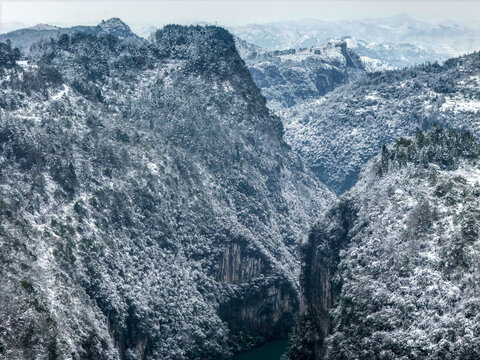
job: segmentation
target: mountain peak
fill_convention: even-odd
[[[59,28],[59,27],[47,24],[46,24],[41,23],[34,26],[30,27],[30,29],[35,30],[58,30]]]
[[[342,40],[337,38],[329,38],[325,44],[315,46],[315,48],[323,48],[321,49],[329,48],[333,48],[340,47],[346,43]]]
[[[155,37],[158,43],[159,42],[167,40],[173,44],[171,45],[198,45],[198,41],[213,41],[223,43],[226,45],[235,46],[234,38],[227,30],[221,27],[209,25],[202,26],[198,25],[185,26],[181,25],[168,25],[157,31]]]
[[[117,36],[122,38],[133,36],[133,33],[128,25],[119,18],[115,17],[107,20],[103,20],[98,26],[103,32]]]
[[[234,73],[232,69],[244,67],[243,62],[236,51],[234,38],[228,31],[223,28],[215,26],[197,26],[167,25],[155,33],[154,39],[157,46],[162,49],[167,49],[173,56],[189,59],[195,70],[210,71],[217,74],[221,72],[228,76]],[[230,65],[223,67],[218,67],[221,63]]]

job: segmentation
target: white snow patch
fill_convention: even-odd
[[[16,63],[21,67],[25,69],[30,69],[39,67],[37,65],[29,63],[27,60],[20,60]]]
[[[348,37],[350,38],[345,38],[344,40],[347,45],[347,47],[352,49],[357,48],[358,48],[358,41],[354,38],[352,38]]]
[[[358,134],[359,132],[358,128],[353,128],[350,133],[351,136],[354,136]]]
[[[452,172],[453,177],[460,177],[464,178],[467,182],[468,184],[473,185],[477,184],[478,182],[480,185],[480,169],[475,167],[469,166],[462,166],[464,167],[459,167],[457,170]]]
[[[51,97],[52,100],[57,100],[61,98],[64,95],[69,93],[70,89],[67,85],[63,85],[63,89],[61,90],[56,94]]]
[[[480,100],[474,99],[467,99],[463,97],[459,96],[449,97],[445,98],[445,103],[441,105],[440,111],[466,112],[471,112],[476,113],[480,112]]]
[[[153,174],[158,175],[158,173],[159,173],[157,164],[150,162],[147,165],[148,168]]]
[[[370,72],[384,71],[391,70],[395,69],[397,67],[392,66],[384,61],[379,59],[371,58],[367,56],[360,56],[360,58],[367,71]]]
[[[231,83],[229,82],[231,81],[228,81],[223,83],[223,87],[224,91],[229,92],[227,93],[231,93],[235,91]]]
[[[378,101],[382,99],[378,96],[378,92],[371,92],[371,93],[366,95],[365,97],[365,101],[366,100]]]

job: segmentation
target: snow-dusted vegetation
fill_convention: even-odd
[[[294,339],[293,359],[476,359],[480,357],[479,322],[480,210],[480,145],[471,134],[436,127],[424,135],[419,129],[413,138],[400,138],[392,147],[384,147],[380,154],[370,161],[361,173],[359,181],[313,228],[308,241],[303,246],[302,285],[303,309]]]
[[[67,33],[32,44],[28,57],[20,60],[18,51],[5,44],[0,49],[0,359],[229,359],[231,352],[274,337],[287,335],[298,303],[298,259],[295,245],[304,237],[311,222],[334,196],[305,169],[283,140],[283,127],[279,119],[271,114],[236,50],[232,36],[222,28],[169,26],[157,32],[151,43],[132,41],[111,35],[81,32]]]
[[[480,53],[472,54],[448,60],[442,65],[435,63],[400,70],[372,73],[354,83],[339,87],[323,97],[288,109],[280,114],[285,123],[286,141],[300,154],[304,161],[330,189],[340,194],[354,185],[361,166],[378,152],[382,145],[391,143],[401,136],[413,135],[417,127],[427,131],[434,123],[447,127],[470,130],[476,137],[480,136],[480,114],[479,109],[480,93],[478,85],[480,70]]]
[[[432,26],[401,15],[391,18],[331,23],[312,21],[278,23],[235,28],[237,38],[221,27],[167,25],[144,40],[116,17],[94,26],[60,27],[44,24],[0,35],[0,360],[227,360],[237,353],[275,339],[283,351],[291,334],[291,360],[426,359],[480,359],[480,53],[402,69],[392,68],[471,49],[475,33],[455,25]]]

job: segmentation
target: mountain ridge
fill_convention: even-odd
[[[342,39],[346,37],[353,37],[369,45],[356,50],[359,55],[381,60],[392,66],[398,67],[411,66],[429,61],[444,61],[450,58],[470,53],[480,48],[478,40],[478,27],[471,27],[455,24],[440,24],[429,23],[400,14],[396,16],[381,18],[329,21],[311,19],[274,22],[273,23],[245,25],[230,28],[234,34],[248,42],[269,50],[275,50],[296,49],[321,45],[325,43],[332,38]]]
[[[442,65],[429,63],[415,67],[377,73],[368,74],[358,81],[337,88],[323,97],[280,112],[284,122],[287,142],[300,154],[305,162],[318,175],[320,179],[338,194],[343,192],[355,184],[357,175],[361,166],[380,149],[383,144],[388,144],[400,136],[413,135],[417,127],[427,131],[434,123],[447,127],[470,130],[478,137],[479,111],[478,103],[480,97],[477,86],[479,73],[479,53],[473,53],[468,55],[448,60]]]
[[[295,250],[310,222],[335,197],[309,173],[284,141],[281,121],[267,110],[264,100],[235,49],[233,37],[221,28],[168,26],[157,32],[153,43],[134,42],[111,35],[76,32],[34,43],[27,59],[9,47],[0,49],[11,58],[13,66],[1,68],[0,151],[2,192],[0,238],[2,271],[1,317],[8,320],[0,324],[0,350],[6,357],[39,356],[108,359],[166,359],[231,358],[232,353],[289,333],[298,304],[298,255]]]
[[[338,40],[331,40],[325,45],[297,50],[293,49],[281,51],[267,51],[246,42],[236,37],[236,45],[238,50],[248,67],[254,81],[266,98],[270,109],[277,112],[322,96],[339,86],[354,81],[364,75],[367,71],[364,63],[356,53],[348,48],[346,42]]]
[[[3,42],[10,40],[13,46],[19,48],[22,53],[28,53],[31,45],[38,41],[58,36],[64,34],[72,34],[76,32],[95,34],[110,34],[125,39],[129,38],[133,41],[140,42],[145,40],[132,32],[129,26],[118,18],[113,18],[106,20],[102,20],[102,22],[95,26],[89,26],[77,25],[72,27],[66,28],[59,27],[46,24],[38,24],[32,27],[16,30],[6,33],[0,35],[0,41]]]

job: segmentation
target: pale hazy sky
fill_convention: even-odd
[[[119,17],[126,22],[131,24],[148,23],[159,26],[169,23],[183,23],[204,21],[221,25],[237,25],[306,18],[328,20],[333,20],[391,16],[400,13],[406,13],[417,19],[434,22],[446,21],[450,20],[464,25],[478,24],[480,17],[480,0],[460,1],[451,0],[439,1],[431,0],[417,1],[413,0],[401,1],[380,0],[374,1],[351,0],[347,1],[312,0],[308,1],[248,0],[241,1],[233,0],[196,0],[142,0],[138,1],[114,0],[89,1],[81,0],[26,1],[20,0],[0,0],[0,23],[20,22],[29,25],[44,23],[63,25],[86,24],[95,24],[104,19]]]

